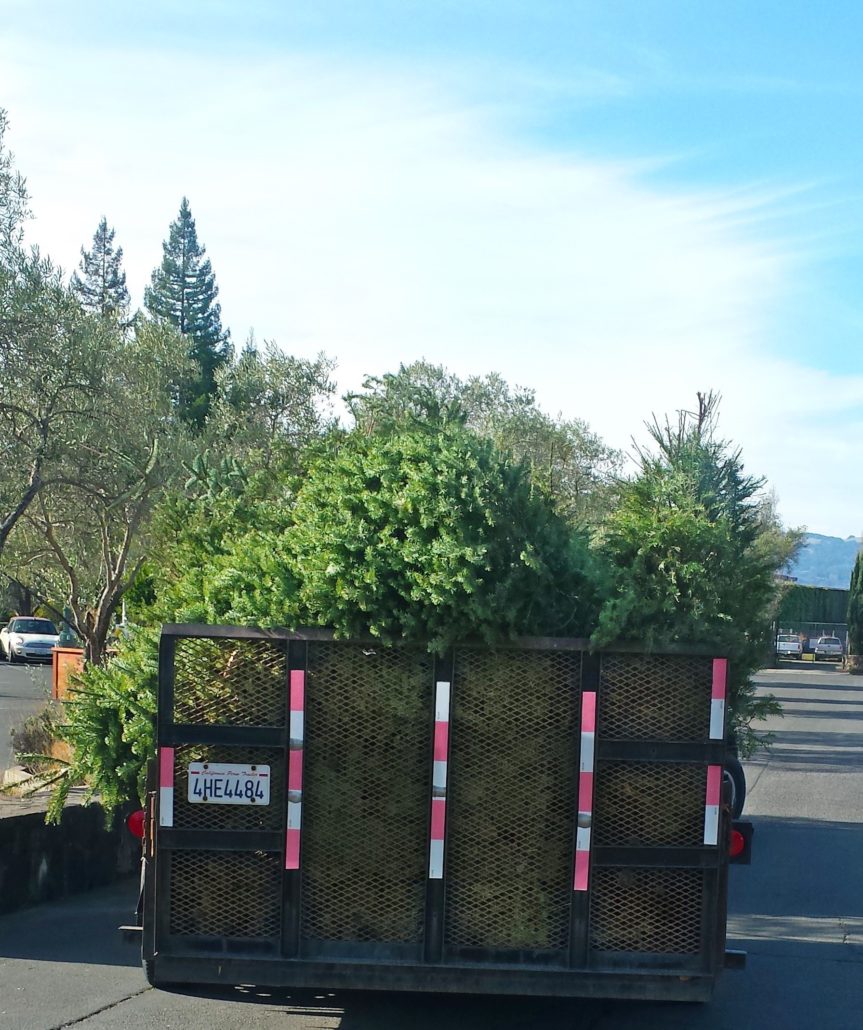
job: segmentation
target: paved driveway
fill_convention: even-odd
[[[30,715],[40,710],[50,697],[51,683],[51,666],[46,664],[10,665],[0,658],[0,775],[13,764],[10,731]]]

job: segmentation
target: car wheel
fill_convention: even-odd
[[[723,779],[729,786],[731,817],[735,819],[741,817],[746,797],[746,783],[744,771],[742,765],[736,756],[728,756],[723,772]]]

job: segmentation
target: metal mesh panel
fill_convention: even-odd
[[[604,739],[628,739],[686,741],[702,741],[708,738],[712,681],[712,658],[671,655],[616,654],[603,656],[601,666],[601,734]]]
[[[176,723],[241,725],[279,727],[285,724],[286,696],[286,654],[284,645],[264,640],[238,640],[179,638],[176,644],[174,671],[174,719]]]
[[[283,829],[286,807],[284,753],[281,749],[265,749],[250,747],[233,747],[195,744],[178,746],[175,751],[175,764],[174,827],[182,829],[229,830],[279,830]],[[270,769],[270,802],[268,806],[195,803],[188,802],[188,767],[191,762],[230,763],[248,765],[268,765]]]
[[[498,654],[465,650],[457,653],[454,682],[446,863],[446,944],[457,947],[526,950],[561,950],[567,946],[570,906],[578,694],[580,679],[580,654],[568,652],[508,651]]]
[[[677,954],[697,954],[700,949],[704,872],[696,869],[650,869],[608,868],[594,870],[592,875],[590,929],[591,947],[596,951]]]
[[[171,856],[170,893],[170,933],[177,935],[199,935],[244,938],[273,938],[279,936],[281,915],[281,864],[278,855],[259,852],[238,853],[230,852],[172,851]]]
[[[302,855],[303,875],[302,935],[306,940],[396,943],[419,943],[423,934],[427,838],[431,769],[431,729],[433,662],[428,653],[412,650],[366,649],[354,644],[314,643],[309,645],[307,688]]]
[[[594,841],[596,845],[619,846],[699,846],[703,841],[707,769],[705,765],[626,762],[600,762],[597,769],[593,825]]]

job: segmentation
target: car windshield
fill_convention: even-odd
[[[28,634],[45,634],[56,635],[56,628],[52,622],[46,619],[32,618],[22,618],[13,620],[9,625],[9,630],[13,632]]]
[[[819,639],[819,643],[830,644],[839,644],[841,643],[839,639],[835,637],[823,637]]]
[[[780,643],[781,642],[797,642],[798,638],[792,635],[780,635],[778,639]]]

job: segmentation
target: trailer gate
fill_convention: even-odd
[[[145,891],[144,955],[154,982],[193,981],[667,998],[707,998],[724,957],[727,828],[719,797],[724,748],[725,660],[701,654],[590,653],[583,640],[523,640],[497,650],[465,646],[438,660],[422,649],[338,641],[320,630],[301,633],[180,625],[164,627],[160,655],[157,785]],[[201,796],[199,779],[222,767],[241,768],[268,785],[268,803],[226,803]]]

